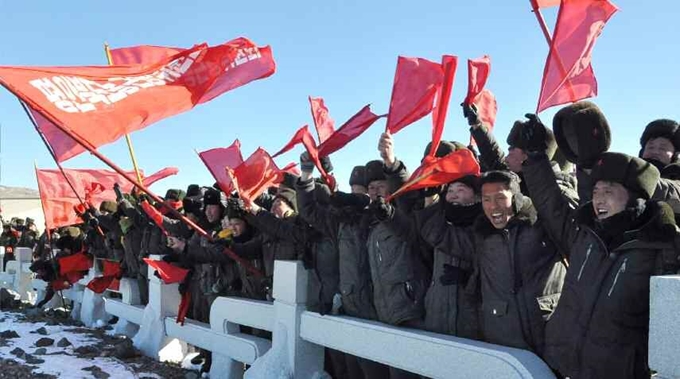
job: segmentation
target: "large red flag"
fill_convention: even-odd
[[[464,102],[467,104],[473,104],[477,107],[479,120],[491,130],[492,130],[495,123],[497,111],[497,103],[495,97],[491,91],[484,89],[490,72],[491,64],[489,56],[484,56],[478,59],[468,60],[468,91]],[[469,142],[474,145],[474,140],[472,137]]]
[[[88,283],[87,287],[94,292],[99,294],[103,293],[106,289],[110,288],[115,289],[116,280],[122,276],[122,271],[119,262],[104,260],[103,263],[103,271],[102,276],[93,279]]]
[[[619,9],[607,0],[563,0],[559,11],[554,34],[545,66],[537,109],[537,113],[552,106],[574,102],[597,95],[597,82],[591,65],[592,51],[596,41],[610,17]]]
[[[49,229],[76,224],[83,222],[74,212],[74,208],[80,205],[78,198],[60,170],[36,169],[36,173],[41,200],[45,214],[45,221]],[[120,175],[112,171],[106,170],[88,170],[64,169],[64,173],[77,192],[81,199],[88,199],[95,208],[104,200],[114,200],[116,197],[113,187],[117,182],[123,192],[129,192],[133,189],[133,185]],[[174,168],[160,170],[159,173],[169,173],[178,172]],[[159,178],[158,174],[151,175]],[[135,175],[131,171],[129,175]]]
[[[236,48],[233,54],[225,58],[225,67],[211,86],[198,102],[198,104],[207,102],[224,93],[253,81],[271,76],[275,72],[276,66],[270,46],[259,47],[247,39],[241,37],[216,47],[230,45]],[[182,48],[144,45],[134,47],[111,49],[112,64],[117,65],[146,64],[154,63],[187,50]],[[204,75],[210,75],[214,73],[205,72]],[[205,66],[206,70],[211,68]]]
[[[424,161],[421,165],[411,176],[407,182],[387,199],[388,201],[404,193],[424,188],[434,187],[452,182],[462,177],[470,175],[480,176],[480,169],[479,165],[471,151],[467,149],[462,149],[451,153],[444,157]]]
[[[237,138],[228,148],[216,148],[198,153],[199,156],[217,182],[221,190],[227,194],[231,193],[233,189],[231,179],[224,168],[229,167],[233,169],[239,165],[244,161],[240,149],[240,142]]]
[[[320,144],[326,141],[334,132],[334,120],[330,117],[328,109],[325,105],[323,98],[315,98],[309,97],[309,99],[313,120]]]
[[[435,97],[443,82],[444,73],[441,65],[422,58],[410,58],[399,56],[398,60],[392,92],[386,129],[393,134],[430,113],[434,106]]]
[[[308,129],[308,125],[305,125],[299,129],[288,143],[278,152],[273,156],[274,158],[290,150],[297,145],[301,143],[303,144],[310,158],[321,175],[326,181],[326,182],[331,189],[334,189],[336,184],[334,178],[324,170],[320,160],[320,156],[315,142]]]
[[[542,8],[546,8],[560,5],[560,0],[530,0],[532,4],[533,9],[536,10]]]
[[[457,64],[457,57],[446,55],[442,57],[442,66],[444,73],[442,84],[439,91],[436,108],[435,108],[433,116],[433,127],[431,148],[429,153],[429,157],[434,157],[442,137],[451,93],[453,86]]]
[[[253,202],[257,197],[280,179],[281,171],[275,163],[270,155],[262,148],[258,148],[254,153],[238,166],[232,169],[228,167],[225,169],[231,178],[234,190],[238,192],[240,198],[249,203]]]
[[[202,44],[154,62],[127,66],[35,67],[0,67],[0,83],[27,104],[36,119],[38,129],[43,132],[57,159],[61,162],[85,151],[51,123],[67,128],[94,148],[113,142],[122,136],[143,128],[165,118],[190,110],[196,105],[208,101],[222,93],[256,79],[263,78],[273,74],[275,67],[269,48],[259,48],[246,38],[239,38],[222,45],[212,47]],[[43,118],[35,117],[36,112],[42,114]]]
[[[341,149],[364,132],[380,118],[385,116],[375,115],[370,109],[370,105],[366,105],[339,128],[325,141],[318,146],[318,153],[319,157],[325,157]]]

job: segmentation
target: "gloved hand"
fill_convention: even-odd
[[[461,105],[463,109],[463,113],[464,117],[468,120],[468,125],[473,126],[477,126],[481,124],[481,122],[479,119],[477,107],[473,104],[468,104],[462,103]]]
[[[332,172],[334,168],[332,164],[329,156],[325,156],[320,158],[320,162],[325,172],[330,174]]]
[[[521,132],[521,137],[526,143],[526,151],[533,153],[542,153],[546,151],[548,147],[546,142],[547,130],[545,126],[538,117],[536,114],[526,114],[525,117],[529,120],[524,123]]]
[[[180,262],[181,260],[181,254],[179,253],[171,252],[173,253],[169,253],[162,256],[162,260],[167,263],[173,263]]]
[[[360,210],[366,208],[370,203],[370,199],[368,195],[362,194],[354,194],[337,191],[330,197],[330,201],[331,205],[337,208],[350,207],[355,208]]]
[[[369,211],[373,214],[376,219],[380,221],[384,221],[392,219],[395,211],[393,206],[389,203],[385,201],[383,197],[379,196],[376,200],[370,203],[369,207]]]
[[[300,167],[301,171],[309,173],[313,172],[315,166],[310,157],[308,153],[309,152],[305,152],[300,155]]]
[[[463,286],[467,284],[470,274],[469,271],[461,269],[462,268],[454,266],[447,264],[443,264],[443,274],[439,278],[440,283],[444,286],[456,285],[459,284]]]

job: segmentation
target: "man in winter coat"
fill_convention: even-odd
[[[591,175],[594,185],[592,189],[592,201],[574,210],[565,204],[550,179],[551,174],[541,147],[537,147],[524,167],[529,186],[538,195],[535,200],[539,213],[544,215],[546,227],[569,252],[570,269],[565,280],[562,297],[556,311],[547,326],[545,358],[549,365],[563,375],[573,378],[649,378],[650,374],[647,362],[649,311],[649,280],[652,275],[676,273],[678,268],[678,231],[671,208],[663,203],[649,200],[656,190],[660,174],[653,165],[641,159],[618,153],[603,153],[593,167]],[[530,133],[541,133],[545,127],[534,115],[527,115],[534,120],[528,127]]]
[[[643,133],[640,139],[641,149],[639,157],[649,162],[659,169],[661,178],[660,179],[652,199],[667,202],[673,209],[676,215],[680,215],[680,163],[677,162],[680,155],[680,126],[676,121],[667,119],[658,119],[648,124]]]
[[[14,259],[14,249],[18,242],[20,236],[19,233],[12,228],[11,224],[5,223],[3,226],[3,231],[0,237],[0,246],[5,247],[5,253],[3,259],[3,270],[5,269],[7,262]]]
[[[443,200],[414,214],[411,218],[398,208],[386,213],[387,224],[396,234],[405,235],[408,239],[423,241],[423,244],[434,249],[433,272],[429,288],[425,297],[425,318],[424,329],[434,332],[473,339],[480,339],[479,322],[479,300],[474,293],[465,291],[474,268],[472,260],[460,259],[461,255],[451,251],[454,247],[449,242],[448,233],[460,233],[472,235],[474,222],[482,213],[479,190],[479,177],[465,176],[445,186],[441,196]],[[474,252],[470,251],[467,255],[471,256]]]

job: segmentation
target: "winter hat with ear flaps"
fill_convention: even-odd
[[[676,121],[668,119],[658,119],[649,123],[645,128],[640,140],[641,149],[639,155],[641,158],[646,144],[650,139],[659,138],[666,138],[672,143],[676,152],[680,152],[680,126]],[[677,153],[674,157],[674,161],[677,160]]]
[[[655,192],[657,184],[660,178],[660,174],[658,169],[650,163],[639,158],[620,153],[608,152],[602,154],[593,167],[591,175],[593,185],[599,181],[606,181],[618,183],[625,187],[628,190],[644,199],[649,200]]]

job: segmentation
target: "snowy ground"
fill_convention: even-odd
[[[108,335],[105,329],[89,329],[80,327],[75,323],[60,316],[59,312],[47,314],[16,311],[0,311],[0,378],[101,378],[105,379],[124,378],[198,378],[197,373],[185,370],[175,365],[163,364],[142,356],[131,346],[131,341],[124,337]],[[40,348],[40,342],[44,342],[46,346]],[[66,339],[68,343],[61,340]]]

